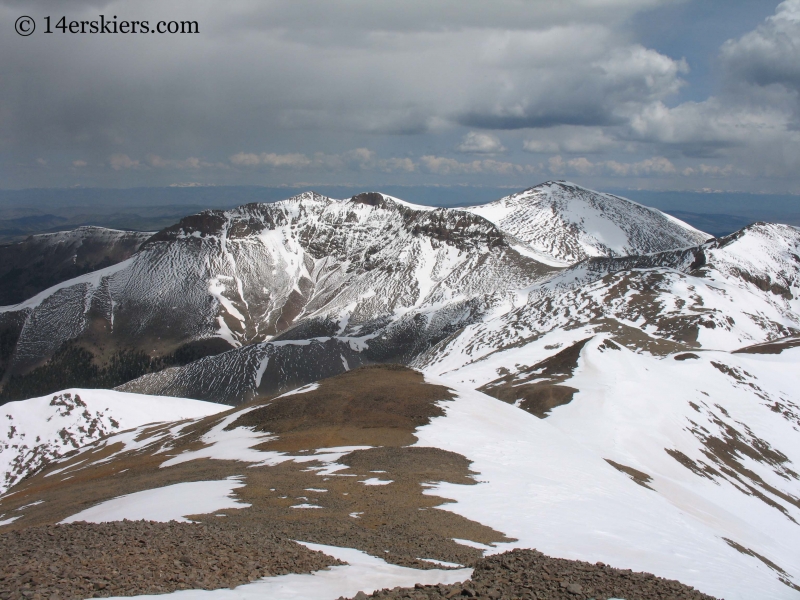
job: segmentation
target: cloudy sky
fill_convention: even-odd
[[[716,189],[800,194],[800,0],[732,2],[728,0],[357,0],[194,0],[106,2],[102,0],[0,0],[0,188],[95,186],[106,187],[159,186],[182,182],[225,184],[473,185],[525,187],[553,178],[568,178],[596,188],[674,190]],[[45,33],[45,22],[96,20],[101,16],[119,21],[198,21],[199,34],[97,34]],[[27,38],[15,34],[15,23],[22,15],[33,17],[37,29]]]

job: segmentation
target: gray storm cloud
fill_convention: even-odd
[[[530,181],[532,174],[569,170],[569,161],[585,171],[623,177],[631,173],[668,175],[667,171],[585,166],[576,154],[608,154],[587,161],[593,164],[638,164],[663,157],[678,165],[673,173],[701,174],[699,159],[720,163],[743,161],[752,144],[794,144],[791,122],[796,113],[798,0],[786,2],[756,30],[722,45],[719,58],[728,79],[727,89],[703,102],[678,102],[690,65],[681,57],[668,56],[633,38],[625,26],[632,16],[671,2],[652,0],[586,0],[566,2],[466,1],[376,3],[371,1],[300,3],[296,2],[82,2],[0,2],[0,53],[0,168],[5,186],[155,184],[168,182],[175,172],[194,171],[220,183],[283,183],[295,176],[376,180],[390,176],[397,182],[421,183],[434,177],[489,176]],[[197,20],[199,35],[77,35],[41,32],[44,16],[90,19],[100,14],[131,20]],[[6,34],[23,10],[37,21],[39,30],[28,38]],[[502,160],[465,161],[463,153],[504,155]],[[789,170],[798,157],[784,154],[782,165]],[[571,154],[562,165],[550,159]]]

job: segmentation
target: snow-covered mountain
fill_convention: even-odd
[[[800,333],[800,259],[800,233],[793,227],[757,223],[736,234],[689,249],[636,257],[588,259],[517,290],[516,297],[491,309],[466,310],[465,303],[433,310],[413,310],[386,326],[362,336],[343,334],[276,341],[254,344],[136,379],[120,387],[123,391],[184,396],[235,403],[260,395],[267,396],[364,364],[397,358],[438,377],[458,370],[472,374],[484,364],[493,364],[498,373],[521,360],[515,351],[520,350],[530,366],[555,354],[562,346],[603,332],[622,346],[660,356],[674,352],[713,349],[727,351]]]
[[[138,365],[153,357],[167,357],[165,367],[178,361],[180,352],[192,354],[198,343],[217,340],[212,352],[269,340],[294,328],[293,338],[335,334],[368,335],[375,329],[402,319],[410,310],[432,312],[442,308],[468,316],[511,301],[515,291],[551,273],[554,269],[521,254],[509,245],[503,233],[483,218],[461,210],[416,208],[381,194],[363,194],[347,201],[337,201],[309,193],[279,203],[251,205],[228,211],[209,211],[190,217],[152,237],[135,256],[119,264],[59,284],[14,307],[6,307],[0,315],[0,325],[15,342],[5,370],[6,389],[27,389],[10,377],[28,373],[71,343],[102,364],[115,352],[135,352]]]
[[[417,206],[375,192],[340,201],[309,193],[275,204],[254,204],[227,211],[208,211],[189,217],[151,237],[133,257],[117,264],[58,284],[13,307],[0,308],[0,332],[5,338],[3,396],[14,399],[97,380],[108,387],[229,349],[273,342],[331,336],[372,339],[366,361],[408,361],[463,327],[499,310],[503,313],[520,300],[519,290],[552,276],[566,260],[582,258],[575,243],[609,255],[680,248],[707,237],[657,211],[565,183],[550,183],[485,206],[486,220],[479,209],[439,209]],[[572,221],[539,222],[544,197],[553,199],[562,216],[569,214]],[[281,389],[285,381],[267,378],[267,388]],[[334,372],[327,368],[300,379],[315,379]],[[273,345],[260,358],[289,351]],[[252,374],[253,390],[265,380]],[[613,233],[624,230],[626,243]]]
[[[644,206],[622,197],[590,190],[569,182],[558,181],[545,183],[483,205],[464,209],[482,216],[533,249],[532,255],[551,264],[564,266],[590,257],[640,255],[698,245],[712,237],[656,209]]]

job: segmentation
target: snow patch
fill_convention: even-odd
[[[387,485],[393,482],[393,480],[384,480],[377,478],[370,478],[359,483],[369,486],[378,486]]]
[[[239,502],[232,497],[234,490],[245,485],[236,477],[230,477],[224,480],[192,482],[185,482],[138,492],[118,497],[89,508],[63,520],[59,523],[70,523],[82,521],[97,523],[120,521],[124,519],[139,520],[191,522],[185,515],[209,514],[219,510],[246,508],[251,504]]]

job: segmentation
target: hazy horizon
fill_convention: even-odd
[[[312,191],[335,198],[344,199],[365,191],[379,191],[415,204],[448,207],[476,205],[493,201],[525,188],[481,186],[338,186],[309,184],[297,186],[219,186],[108,188],[59,188],[0,190],[0,241],[15,241],[32,234],[59,231],[87,225],[144,231],[155,231],[171,225],[183,217],[207,209],[225,209],[253,202],[272,202],[284,199],[305,191]],[[774,194],[687,192],[607,189],[603,190],[664,211],[699,229],[716,236],[725,235],[757,221],[770,221],[800,226],[800,204],[795,196]]]

